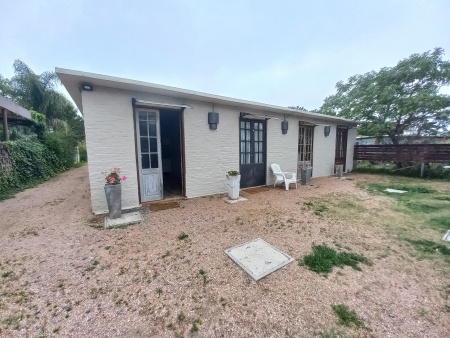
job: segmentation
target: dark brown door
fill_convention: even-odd
[[[346,157],[347,147],[348,129],[344,128],[339,128],[338,126],[337,131],[336,138],[335,159],[335,165],[343,165],[343,169],[345,173],[346,170]]]
[[[240,170],[241,178],[240,185],[242,188],[265,185],[266,183],[266,121],[262,120],[255,120],[240,118]]]

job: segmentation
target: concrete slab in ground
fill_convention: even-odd
[[[386,192],[395,193],[400,193],[400,194],[408,192],[408,191],[394,189],[389,188],[385,189]]]
[[[129,225],[136,224],[142,222],[142,217],[141,212],[137,211],[135,212],[131,212],[122,214],[120,218],[112,219],[108,217],[105,218],[105,228],[117,228],[124,227]]]
[[[450,241],[450,230],[448,230],[442,239],[446,241]]]
[[[233,204],[244,201],[247,201],[247,199],[243,197],[239,197],[238,199],[234,200],[232,200],[227,197],[223,199],[226,201],[224,202],[231,204]]]
[[[225,253],[237,264],[245,271],[256,281],[279,269],[294,260],[293,258],[267,243],[267,242],[259,238],[251,241],[225,250]]]

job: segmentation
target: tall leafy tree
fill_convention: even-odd
[[[450,96],[440,93],[440,87],[450,85],[450,62],[442,59],[444,51],[441,47],[421,54],[414,54],[398,63],[393,67],[387,67],[361,75],[352,76],[345,82],[338,82],[336,86],[337,93],[326,98],[320,110],[321,113],[349,118],[361,122],[359,130],[361,134],[372,136],[388,135],[393,144],[397,144],[404,135],[415,137],[433,135],[448,132],[450,117]]]
[[[84,126],[83,119],[78,115],[77,110],[70,101],[57,91],[59,80],[56,73],[48,71],[41,74],[36,74],[25,63],[20,60],[15,60],[14,65],[14,75],[11,79],[7,79],[0,76],[0,93],[5,96],[9,97],[20,105],[26,108],[45,115],[45,120],[49,128],[54,131],[64,131],[71,134],[74,142],[78,142],[84,139]]]

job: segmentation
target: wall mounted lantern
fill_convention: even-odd
[[[287,120],[283,120],[281,123],[281,126],[282,134],[287,134],[288,128],[288,122]]]
[[[83,83],[82,85],[81,83],[81,89],[87,91],[93,91],[93,87],[92,85],[87,83]]]
[[[209,128],[212,130],[216,130],[219,122],[219,114],[216,112],[208,112],[208,120]]]
[[[325,125],[324,128],[324,133],[325,137],[329,136],[331,128],[331,126],[329,125]]]

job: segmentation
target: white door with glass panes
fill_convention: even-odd
[[[163,195],[162,167],[161,158],[160,132],[159,119],[159,111],[147,109],[137,109],[136,114],[136,125],[137,135],[139,171],[140,186],[141,202],[145,202],[162,199]]]

